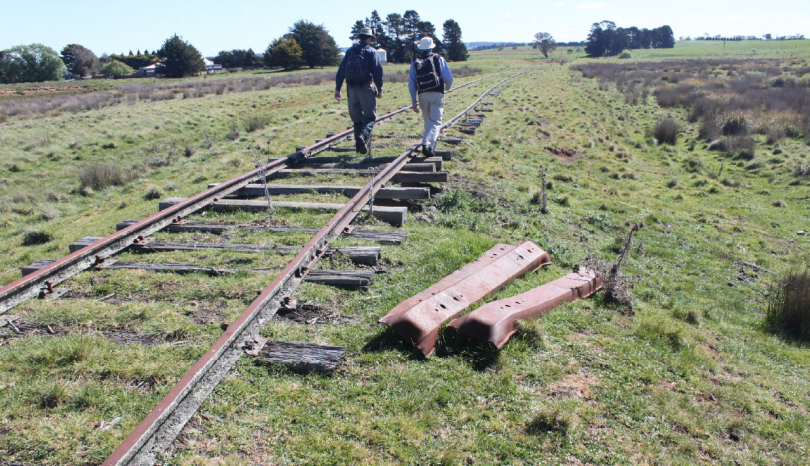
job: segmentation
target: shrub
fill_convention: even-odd
[[[629,50],[625,49],[619,54],[618,58],[621,59],[628,59],[633,58],[632,52]]]
[[[790,272],[775,285],[771,287],[771,291],[766,311],[766,324],[771,330],[780,331],[794,337],[804,340],[810,340],[810,269],[806,268],[802,273],[796,270]]]
[[[122,170],[119,166],[111,164],[94,163],[84,165],[79,172],[79,180],[82,187],[89,187],[93,189],[104,189],[111,186],[120,186],[125,184],[129,181],[130,176]]]
[[[703,118],[699,131],[699,136],[704,139],[709,141],[713,141],[719,138],[723,134],[719,126],[716,118],[712,116],[707,116]]]
[[[263,129],[269,124],[269,118],[264,116],[249,116],[242,119],[243,127],[248,133]]]
[[[112,77],[116,78],[130,75],[136,72],[134,69],[121,62],[116,60],[112,60],[111,62],[103,66],[101,70],[102,74],[108,77]]]
[[[670,118],[666,118],[657,122],[654,132],[654,136],[659,142],[672,145],[676,144],[679,131],[679,128],[677,122]]]
[[[722,130],[724,136],[748,135],[750,133],[751,127],[750,123],[745,115],[739,112],[735,112],[723,116],[720,118],[719,125]]]
[[[735,136],[727,138],[726,142],[726,151],[730,154],[734,155],[738,158],[744,160],[753,160],[755,156],[755,142],[753,138],[749,136]]]
[[[22,235],[22,246],[28,246],[44,244],[52,240],[52,236],[47,232],[32,230],[25,230]]]
[[[154,187],[151,187],[144,195],[144,199],[147,200],[154,200],[158,199],[162,196],[162,192],[158,188]]]

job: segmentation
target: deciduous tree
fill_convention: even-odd
[[[192,76],[204,70],[205,64],[199,51],[191,44],[175,35],[165,42],[157,54],[163,61],[159,63],[156,69],[156,73],[171,77],[181,77]]]
[[[556,50],[557,45],[555,40],[551,34],[546,32],[537,32],[534,37],[537,47],[543,54],[547,59],[550,52]]]
[[[61,53],[61,57],[66,66],[68,71],[79,77],[98,72],[100,66],[98,58],[92,51],[81,45],[77,44],[69,44],[62,49]]]
[[[57,81],[63,80],[67,69],[64,63],[55,50],[40,44],[32,44],[28,45],[21,45],[10,48],[3,53],[3,57],[0,61],[0,73],[6,83]]]

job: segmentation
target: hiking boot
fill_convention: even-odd
[[[356,152],[357,152],[364,155],[368,153],[367,136],[363,135],[365,134],[360,134],[356,139]]]
[[[425,155],[425,157],[434,157],[435,155],[435,151],[432,147],[428,146],[423,149],[423,155]]]

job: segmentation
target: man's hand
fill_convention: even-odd
[[[383,90],[381,88],[376,95],[376,98],[382,98],[383,94]]]
[[[342,95],[340,90],[336,90],[334,96],[336,100],[340,101]]]
[[[413,112],[418,114],[419,113],[419,109],[418,105],[416,101],[414,101],[413,100],[412,105]]]

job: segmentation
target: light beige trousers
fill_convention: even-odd
[[[425,124],[425,129],[422,144],[435,150],[443,115],[444,105],[444,94],[440,92],[425,92],[419,94],[419,104]]]

